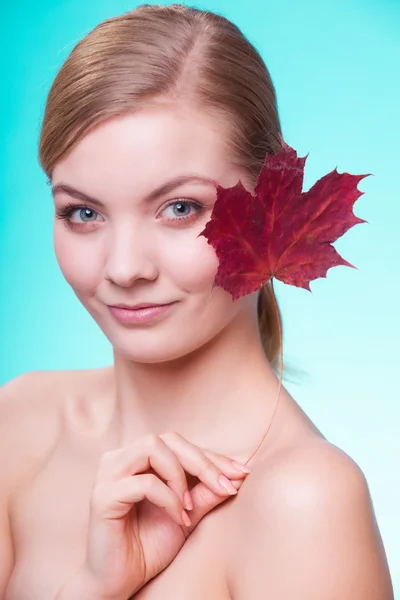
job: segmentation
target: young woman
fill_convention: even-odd
[[[217,196],[213,180],[228,188],[241,180],[251,192],[266,155],[280,150],[280,128],[273,83],[259,54],[231,22],[215,14],[179,5],[141,7],[100,24],[76,46],[57,75],[49,94],[40,138],[40,162],[52,186],[55,208],[54,235],[56,257],[65,279],[114,347],[114,365],[103,369],[57,372],[27,372],[1,388],[0,597],[7,600],[119,600],[134,599],[215,600],[392,600],[393,594],[385,553],[363,472],[349,456],[326,440],[283,387],[275,414],[278,385],[276,372],[279,343],[278,328],[269,285],[234,302],[222,288],[212,286],[217,267],[216,253],[200,233],[209,219]],[[249,464],[250,474],[243,467],[271,423],[269,433]]]

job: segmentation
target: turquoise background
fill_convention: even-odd
[[[284,356],[287,363],[299,372],[285,385],[327,438],[353,456],[367,476],[395,587],[400,598],[400,535],[399,418],[399,267],[400,75],[400,3],[395,0],[301,0],[250,0],[246,1],[212,0],[193,5],[219,12],[234,21],[262,53],[276,87],[284,138],[302,156],[307,155],[304,190],[334,168],[355,174],[373,173],[358,185],[365,194],[355,203],[355,213],[369,222],[353,228],[335,243],[337,250],[359,270],[342,267],[330,269],[327,278],[311,282],[312,293],[276,282],[276,288],[284,318]],[[0,281],[0,325],[1,339],[0,384],[28,370],[89,368],[108,364],[113,360],[110,345],[61,276],[52,247],[53,207],[49,188],[37,161],[37,144],[45,100],[53,78],[75,43],[103,19],[133,9],[138,3],[107,0],[36,0],[7,3],[2,10],[1,38],[2,47],[1,142]]]

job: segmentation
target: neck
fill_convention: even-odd
[[[270,423],[277,398],[278,381],[264,353],[260,340],[257,324],[244,319],[233,322],[207,344],[178,359],[159,363],[143,363],[133,362],[114,352],[115,397],[114,415],[122,445],[137,437],[150,433],[178,432],[189,441],[197,445],[241,460],[255,448]]]

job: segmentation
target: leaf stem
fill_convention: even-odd
[[[280,350],[279,355],[279,368],[280,366],[279,382],[277,396],[275,407],[270,423],[267,430],[256,448],[250,457],[245,463],[247,465],[256,453],[263,442],[269,431],[272,425],[278,406],[280,398],[280,393],[282,385],[283,367],[283,347],[282,330],[282,326],[274,289],[273,282],[273,276],[270,281],[271,281],[271,287],[273,300],[278,322],[279,338],[280,342],[279,347]]]

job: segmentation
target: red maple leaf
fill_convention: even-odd
[[[356,268],[340,256],[331,244],[355,224],[368,222],[355,216],[352,210],[355,201],[364,193],[357,189],[358,182],[371,174],[353,175],[346,173],[338,173],[336,169],[319,179],[307,192],[302,192],[304,167],[308,154],[301,158],[297,157],[297,152],[282,140],[282,150],[271,157],[268,153],[257,180],[254,197],[239,181],[234,187],[225,188],[214,182],[217,190],[217,197],[211,217],[201,233],[215,249],[220,263],[212,286],[220,286],[232,295],[233,300],[257,290],[273,277],[285,283],[310,290],[309,281],[325,276],[330,267],[341,265]]]

